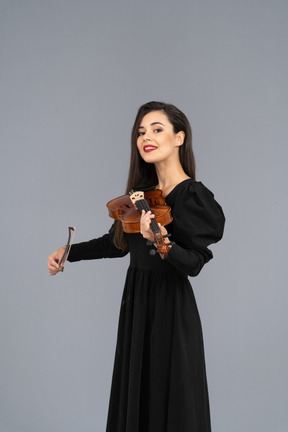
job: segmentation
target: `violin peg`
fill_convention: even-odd
[[[171,234],[167,234],[162,236],[164,237],[162,238],[167,238],[171,237]]]

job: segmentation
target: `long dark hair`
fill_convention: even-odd
[[[182,131],[185,133],[184,143],[179,147],[179,159],[185,173],[194,180],[195,178],[195,161],[192,146],[192,133],[190,124],[185,114],[172,104],[168,104],[163,102],[152,101],[145,104],[140,107],[136,116],[131,135],[131,149],[130,166],[126,190],[126,194],[134,187],[138,185],[143,185],[152,186],[157,184],[158,180],[154,164],[148,164],[140,156],[137,146],[138,130],[144,116],[150,112],[155,111],[161,111],[165,114],[172,125],[174,133]],[[117,247],[126,251],[127,247],[123,234],[122,225],[119,220],[115,225],[114,238],[114,242]]]

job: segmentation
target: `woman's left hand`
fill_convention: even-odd
[[[142,212],[140,220],[140,231],[143,237],[148,240],[153,241],[154,241],[154,235],[150,227],[151,221],[155,216],[151,211],[145,212],[145,210],[142,210]]]
[[[142,212],[140,222],[140,231],[142,235],[144,238],[153,242],[155,240],[154,235],[150,227],[151,221],[155,216],[151,211],[145,212],[143,209]],[[165,227],[164,227],[160,224],[158,224],[163,235],[167,235],[167,231]]]

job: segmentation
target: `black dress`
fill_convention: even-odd
[[[126,234],[131,259],[127,274],[121,306],[113,376],[107,425],[107,432],[209,432],[211,429],[201,324],[193,292],[187,276],[197,276],[205,263],[212,259],[212,253],[206,246],[221,239],[224,226],[224,216],[221,208],[214,198],[212,193],[201,183],[189,179],[178,184],[166,198],[167,204],[172,208],[173,222],[166,227],[174,243],[166,260],[162,260],[158,254],[152,256],[141,234]],[[100,238],[71,246],[69,261],[122,256],[125,254],[115,247],[112,242],[112,231]]]

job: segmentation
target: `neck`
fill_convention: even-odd
[[[184,171],[180,162],[180,161],[169,163],[167,161],[156,164],[155,163],[155,167],[158,179],[158,188],[162,190],[165,197],[178,183],[179,183],[186,179],[190,178]]]

